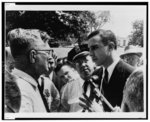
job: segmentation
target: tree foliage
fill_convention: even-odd
[[[142,47],[143,47],[143,20],[136,20],[133,24],[133,29],[132,33],[129,37],[129,46],[130,44],[134,45],[138,45]]]
[[[12,29],[16,28],[35,29],[39,29],[47,32],[53,39],[58,40],[66,41],[70,42],[74,42],[78,41],[78,43],[81,43],[85,38],[88,33],[91,32],[91,28],[97,29],[100,27],[109,20],[109,15],[106,11],[102,11],[98,14],[93,13],[95,12],[87,11],[6,11],[6,34]],[[76,40],[77,41],[72,41],[72,39]]]

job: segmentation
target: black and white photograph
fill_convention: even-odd
[[[45,2],[2,2],[2,57],[2,119],[5,120],[64,120],[86,120],[129,119],[148,119],[148,2],[71,2]]]

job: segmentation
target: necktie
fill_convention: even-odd
[[[44,79],[45,78],[41,77],[41,83],[40,88],[43,94],[44,88]]]
[[[38,84],[38,88],[40,92],[40,94],[42,98],[44,104],[47,111],[48,112],[50,112],[47,101],[43,93],[44,87],[44,79],[45,78],[41,77],[41,85]]]
[[[109,89],[108,86],[108,73],[107,69],[105,69],[104,74],[104,78],[102,84],[102,93],[107,100],[107,98]],[[103,104],[104,110],[107,111],[111,111],[109,107],[104,103]]]
[[[102,83],[102,91],[104,95],[105,93],[106,88],[107,90],[108,80],[108,72],[106,68],[104,71],[104,77]]]
[[[107,69],[105,69],[104,80],[105,83],[108,83],[108,73]]]

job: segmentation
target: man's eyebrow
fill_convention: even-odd
[[[95,44],[90,47],[93,47],[97,46],[99,45]]]
[[[96,44],[94,45],[92,45],[88,48],[94,48],[99,46]]]

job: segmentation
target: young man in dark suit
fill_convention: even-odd
[[[104,76],[102,80],[98,81],[101,82],[102,82],[102,91],[100,91],[108,101],[113,107],[121,105],[123,93],[123,89],[126,81],[130,74],[133,72],[134,68],[128,64],[122,61],[117,54],[117,41],[115,36],[113,32],[109,30],[104,30],[100,29],[102,30],[97,30],[91,33],[88,37],[88,46],[90,50],[90,54],[92,57],[93,61],[99,66],[103,66],[104,68],[104,70],[102,74],[100,74],[100,76],[102,75]],[[104,102],[103,107],[104,105],[104,111],[112,111]],[[82,102],[85,100],[81,99]],[[88,99],[86,96],[85,99]],[[97,110],[93,110],[93,107],[92,110],[95,111]],[[97,106],[96,108],[98,108]]]

